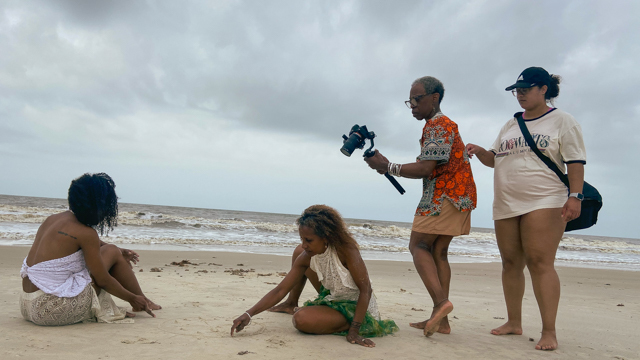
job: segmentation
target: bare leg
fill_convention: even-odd
[[[453,238],[452,236],[439,235],[436,239],[432,247],[431,253],[435,263],[439,280],[446,297],[447,299],[449,297],[449,293],[451,276],[451,271],[448,259],[448,248],[450,243]],[[437,332],[444,334],[450,334],[451,330],[448,320],[448,316],[445,316],[442,320],[438,329]],[[410,326],[420,329],[424,329],[428,320],[416,323],[411,323]]]
[[[298,305],[300,296],[306,284],[307,278],[319,293],[321,285],[316,273],[309,268],[305,273],[305,275],[299,283],[295,285],[293,289],[289,293],[287,299],[281,303],[268,309],[267,311],[287,313],[293,315]],[[296,247],[293,253],[292,260],[292,265],[300,254],[304,252],[304,251],[300,245]]]
[[[101,247],[100,250],[103,263],[113,277],[127,290],[137,295],[145,296],[149,304],[149,308],[153,310],[157,310],[161,309],[161,306],[154,303],[146,297],[142,291],[135,275],[129,264],[123,257],[119,248],[114,245],[109,244]],[[134,307],[133,311],[140,311],[143,309],[135,309]],[[98,288],[96,291],[99,292]]]
[[[302,308],[294,314],[292,319],[294,327],[300,331],[306,333],[319,335],[347,331],[350,327],[350,325],[345,317],[339,312],[327,306],[310,306]],[[364,339],[363,341],[359,340],[352,341],[352,343],[356,343],[366,347],[375,347],[375,343],[369,339]]]
[[[522,330],[521,311],[525,285],[524,269],[525,261],[524,253],[521,242],[520,229],[520,217],[514,217],[495,221],[495,228],[497,241],[502,260],[502,278],[503,290],[507,309],[508,319],[506,323],[499,327],[491,330],[491,334],[496,335],[505,335],[509,334],[522,335]]]
[[[448,299],[442,287],[432,253],[433,244],[439,236],[431,234],[425,234],[412,231],[410,241],[409,248],[413,256],[414,265],[430,295],[434,304],[434,310],[430,319],[425,323],[424,330],[425,336],[430,336],[438,330],[440,323],[445,316],[453,310],[453,305]]]
[[[540,310],[543,325],[541,339],[535,347],[539,350],[555,350],[558,346],[555,325],[561,290],[559,278],[554,266],[555,258],[558,246],[564,232],[566,224],[561,217],[561,208],[555,209],[540,209],[522,216],[521,225],[522,243],[528,268],[530,272],[535,296]]]
[[[432,253],[437,270],[440,283],[446,298],[449,298],[449,294],[451,277],[451,269],[448,260],[448,251],[449,245],[453,238],[452,236],[439,236],[434,243]],[[450,334],[451,330],[447,315],[442,320],[438,329],[437,332],[444,334]]]
[[[309,306],[302,308],[294,314],[293,319],[294,327],[300,331],[311,334],[332,334],[332,333],[345,331],[349,329],[349,324],[346,318],[339,312],[326,306]]]

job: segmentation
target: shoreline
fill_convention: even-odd
[[[208,246],[188,244],[124,244],[116,243],[117,246],[139,251],[198,252],[216,252],[261,255],[269,255],[286,257],[290,257],[294,247],[278,247],[256,246],[252,247],[244,246],[222,245]],[[555,267],[565,267],[601,270],[612,270],[636,272],[640,272],[640,267],[633,265],[617,263],[610,264],[602,262],[573,261],[566,261],[556,260]],[[396,252],[398,253],[368,250],[363,250],[361,253],[364,260],[404,262],[412,263],[412,258],[409,252]],[[471,256],[449,255],[449,262],[452,264],[475,264],[498,263],[501,261],[499,257],[492,258]],[[0,248],[5,247],[30,247],[30,244],[0,244]],[[9,241],[9,239],[0,239],[0,241]]]
[[[291,326],[291,316],[266,312],[256,315],[251,326],[233,338],[229,335],[232,320],[244,312],[282,280],[278,273],[289,271],[290,258],[285,256],[211,251],[139,251],[141,260],[135,271],[147,296],[163,306],[155,319],[139,312],[134,324],[81,324],[54,328],[36,326],[22,319],[18,305],[20,290],[20,265],[29,248],[25,246],[0,246],[0,285],[4,290],[0,295],[0,345],[6,357],[62,359],[84,359],[89,345],[94,355],[90,358],[147,359],[224,359],[235,357],[242,351],[249,351],[248,356],[265,359],[332,358],[376,359],[391,358],[424,359],[426,349],[436,358],[459,359],[567,359],[584,358],[633,359],[640,351],[638,322],[640,286],[635,272],[557,266],[563,292],[558,316],[557,329],[560,346],[554,353],[534,350],[541,327],[540,317],[528,274],[523,306],[524,335],[520,336],[492,336],[489,331],[503,323],[506,315],[500,277],[500,263],[452,263],[452,280],[450,298],[456,307],[451,315],[452,334],[425,338],[420,331],[409,327],[408,322],[426,320],[432,303],[411,262],[398,261],[365,260],[382,317],[395,320],[401,330],[397,334],[375,339],[376,347],[369,349],[347,343],[344,337],[331,335],[315,336],[300,333]],[[315,298],[313,287],[306,285],[301,300]],[[179,267],[169,263],[188,259],[197,266]],[[232,269],[246,269],[245,273],[224,272]],[[162,272],[151,272],[151,267],[158,267]],[[118,305],[126,306],[122,300],[114,299]]]
[[[169,206],[122,203],[118,226],[104,241],[138,250],[200,251],[218,251],[288,256],[299,242],[295,220],[298,215]],[[640,271],[640,239],[622,238],[565,233],[557,252],[556,265],[561,266],[601,269],[617,269],[629,271]],[[30,245],[41,222],[49,215],[66,208],[66,200],[60,199],[0,195],[0,245]],[[350,230],[360,245],[363,258],[371,260],[413,261],[407,247],[411,223],[388,221],[345,218]],[[494,229],[473,227],[469,235],[460,236],[453,240],[449,249],[449,258],[451,263],[476,263],[501,262]]]

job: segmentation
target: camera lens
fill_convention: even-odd
[[[345,140],[343,146],[340,151],[346,156],[351,156],[351,155],[355,150],[357,148],[361,147],[360,142],[361,144],[362,139],[360,134],[356,132],[354,132],[349,136],[347,140]]]
[[[351,156],[351,155],[354,150],[350,150],[348,149],[343,146],[340,150],[343,154],[349,157]]]

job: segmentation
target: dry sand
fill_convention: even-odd
[[[373,339],[377,346],[371,349],[349,344],[344,337],[332,335],[316,336],[302,334],[291,326],[291,316],[266,312],[254,317],[252,325],[234,337],[229,336],[232,320],[250,307],[283,278],[277,273],[289,271],[290,258],[280,256],[214,252],[139,251],[142,258],[135,271],[147,296],[163,306],[155,319],[139,312],[134,324],[82,324],[60,327],[40,327],[22,319],[18,305],[21,283],[19,269],[28,247],[0,247],[0,359],[334,359],[640,359],[640,285],[639,272],[558,267],[562,285],[562,295],[557,325],[560,348],[552,353],[534,350],[542,326],[528,275],[523,310],[524,332],[523,336],[492,336],[489,330],[502,324],[506,315],[500,279],[500,264],[452,264],[453,279],[450,299],[456,306],[451,316],[452,334],[425,338],[420,331],[409,327],[409,322],[425,320],[429,313],[431,302],[411,262],[366,261],[383,318],[395,319],[401,330],[392,336]],[[313,287],[308,284],[302,296],[303,300],[315,297]],[[182,259],[199,264],[182,267],[168,264]],[[245,273],[224,272],[230,269],[254,269]],[[161,268],[162,272],[150,272],[153,267]],[[128,304],[116,298],[117,303],[123,306]]]

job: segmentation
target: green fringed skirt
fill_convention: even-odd
[[[320,305],[327,306],[341,313],[347,320],[350,325],[354,317],[357,303],[356,301],[340,300],[327,300],[325,299],[331,292],[322,286],[318,297],[314,300],[306,301],[303,306],[318,306]],[[360,329],[359,335],[367,338],[374,337],[381,337],[395,332],[399,330],[399,328],[393,320],[377,320],[367,311]],[[344,331],[345,332],[335,333],[335,335],[339,335],[346,336],[348,332]]]

